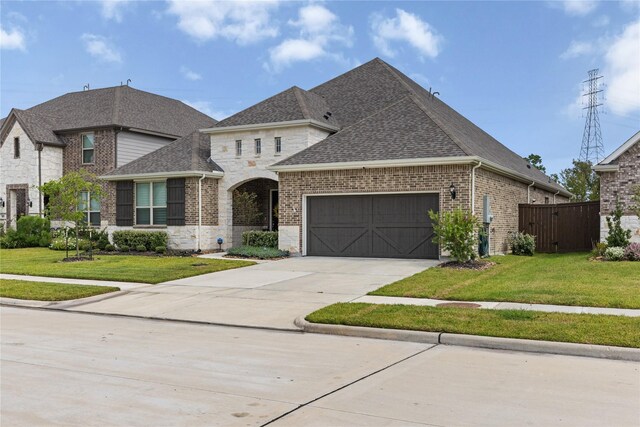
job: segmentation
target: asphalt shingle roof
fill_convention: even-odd
[[[220,166],[210,159],[210,136],[196,131],[188,135],[170,143],[152,152],[130,162],[110,172],[105,176],[134,175],[168,172],[202,172],[223,171]]]
[[[216,127],[221,127],[289,121],[307,119],[313,119],[337,127],[338,123],[335,117],[325,101],[321,96],[304,90],[294,86],[231,116],[217,123]],[[327,116],[327,112],[332,113]]]

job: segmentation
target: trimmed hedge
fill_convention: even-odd
[[[270,231],[264,231],[250,230],[242,233],[242,242],[243,246],[261,247],[274,248],[278,249],[278,232]]]
[[[289,256],[289,252],[273,248],[265,247],[242,246],[227,249],[227,254],[238,257],[255,258],[262,259],[281,258]]]
[[[143,231],[128,230],[124,231],[115,231],[112,236],[113,241],[116,247],[121,248],[126,247],[133,248],[137,248],[140,246],[144,246],[147,251],[152,251],[159,246],[167,246],[168,236],[166,232],[159,231],[157,232]]]

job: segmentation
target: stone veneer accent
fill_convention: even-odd
[[[293,172],[280,172],[279,213],[280,247],[298,254],[302,251],[303,245],[302,215],[303,209],[303,196],[314,194],[330,194],[402,192],[437,192],[440,196],[440,211],[456,208],[470,209],[470,165],[448,165],[446,166],[427,166],[317,171]],[[453,183],[457,190],[457,198],[453,201],[449,194],[449,187]]]
[[[479,167],[475,172],[476,185],[475,202],[475,214],[482,222],[484,217],[483,196],[487,193],[490,197],[490,207],[494,218],[489,228],[490,234],[490,245],[489,249],[491,254],[504,253],[508,250],[507,241],[509,233],[517,231],[519,215],[518,204],[528,202],[527,184]],[[535,199],[535,204],[545,204],[545,197],[548,197],[549,203],[553,203],[553,193],[532,186],[530,190],[531,200]],[[556,195],[556,203],[565,203],[569,201],[567,197]]]

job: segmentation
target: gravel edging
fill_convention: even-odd
[[[294,323],[305,332],[379,339],[462,346],[491,349],[562,355],[640,362],[640,349],[622,347],[547,341],[532,340],[445,333],[430,332],[377,328],[311,323],[302,316],[296,319]]]

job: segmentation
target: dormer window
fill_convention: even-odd
[[[20,141],[19,137],[15,137],[14,140],[14,158],[19,159],[20,157]]]
[[[274,138],[275,146],[275,152],[276,154],[280,154],[282,150],[282,146],[281,137],[276,137]]]
[[[255,155],[258,156],[261,154],[261,140],[262,139],[258,138],[254,140],[255,144]]]
[[[94,164],[94,134],[92,133],[81,134],[82,144],[82,164]]]
[[[238,156],[238,157],[242,155],[242,140],[236,140],[235,143],[236,156]]]

